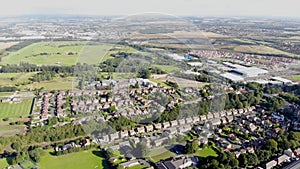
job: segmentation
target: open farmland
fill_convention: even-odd
[[[108,168],[106,162],[103,157],[102,157],[100,152],[95,149],[74,153],[69,154],[61,156],[53,156],[51,155],[49,150],[46,151],[46,155],[42,157],[40,163],[38,163],[39,168],[44,169],[52,169],[57,168],[57,169],[61,168],[68,169],[83,169],[81,168],[90,169],[99,169]]]
[[[20,42],[1,42],[0,45],[0,50],[3,50],[8,48],[19,43]]]
[[[28,73],[0,73],[0,86],[15,86],[15,85],[24,83],[25,85],[28,81],[29,83],[29,78],[33,76],[33,75],[37,73],[36,72],[32,72]]]
[[[283,55],[290,56],[298,56],[298,55],[287,52],[281,50],[266,46],[260,45],[256,46],[258,45],[241,45],[233,48],[234,51],[237,52],[248,53],[265,54]]]
[[[24,86],[24,87],[32,90],[35,89],[44,88],[44,90],[66,90],[73,89],[73,78],[71,77],[62,78],[60,77],[55,77],[53,80],[37,82],[32,83]],[[76,84],[74,84],[74,89],[76,86]]]
[[[68,41],[63,42],[41,42],[32,44],[21,49],[15,52],[11,52],[6,56],[2,58],[1,64],[17,64],[21,62],[25,62],[34,64],[43,65],[59,64],[62,65],[73,65],[77,63],[78,58],[87,61],[87,63],[96,63],[97,59],[101,58],[106,54],[107,50],[111,48],[111,45],[88,45],[84,42]]]

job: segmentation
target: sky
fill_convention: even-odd
[[[182,16],[182,15],[189,16],[267,16],[278,17],[276,16],[285,17],[300,17],[299,2],[298,0],[1,0],[3,5],[0,6],[0,16],[6,16],[29,15],[34,14],[53,15],[60,14],[83,15],[130,15],[148,12],[161,13]]]

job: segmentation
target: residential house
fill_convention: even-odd
[[[139,161],[136,159],[132,159],[134,160],[130,160],[130,161],[119,164],[121,166],[124,168],[128,168],[138,165],[140,165]]]
[[[284,154],[285,154],[290,157],[292,158],[296,157],[295,156],[294,152],[290,149],[286,149],[288,150],[284,150]]]
[[[183,119],[179,119],[178,121],[178,125],[184,125],[185,124],[185,120]]]
[[[157,147],[158,146],[160,146],[168,141],[168,137],[164,137],[156,140],[153,140],[152,144]]]
[[[189,158],[184,156],[183,157],[175,158],[173,158],[169,160],[163,161],[165,162],[159,163],[157,165],[158,169],[182,169],[187,168],[193,165],[193,161]]]
[[[166,131],[171,135],[177,134],[177,130],[176,127],[172,127],[165,130]]]
[[[163,124],[163,128],[166,129],[166,128],[170,127],[170,123],[168,122],[164,122]]]
[[[274,160],[271,161],[266,163],[264,167],[264,169],[271,169],[277,165],[277,162]]]
[[[109,135],[110,141],[113,141],[119,139],[119,133],[114,133]]]
[[[185,123],[188,124],[192,124],[193,123],[193,119],[190,117],[189,117],[185,119]]]
[[[144,133],[145,131],[145,130],[144,126],[142,126],[137,128],[136,129],[137,133]]]
[[[290,157],[285,154],[282,155],[277,158],[277,161],[278,165],[279,165],[290,160]]]
[[[193,118],[193,123],[195,124],[199,122],[200,120],[199,116],[195,116],[191,118]]]
[[[207,120],[207,116],[205,115],[201,115],[200,118],[201,121],[206,121]]]
[[[156,130],[158,130],[162,129],[162,124],[160,123],[155,124],[153,125]]]
[[[154,127],[153,129],[153,125],[148,125],[143,127],[145,127],[145,132],[149,132],[153,131]]]
[[[129,134],[127,130],[123,131],[120,131],[119,134],[119,138],[124,138],[129,136]]]
[[[300,158],[300,148],[296,148],[298,149],[294,150],[294,153],[296,157]]]

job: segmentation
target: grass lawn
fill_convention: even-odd
[[[13,93],[14,92],[0,92],[0,98],[6,97],[10,97]]]
[[[171,88],[172,87],[163,82],[159,80],[152,78],[149,79],[149,80],[162,86],[167,88]]]
[[[8,161],[4,158],[5,159],[0,159],[0,169],[2,169],[7,167],[10,165],[6,162]]]
[[[133,53],[137,53],[145,55],[149,53],[139,51],[131,47],[127,46],[114,46],[110,44],[87,44],[86,42],[78,41],[61,41],[59,42],[42,42],[34,43],[19,50],[15,52],[9,52],[7,56],[3,57],[0,63],[1,65],[10,64],[19,64],[20,62],[24,62],[41,65],[51,65],[55,64],[66,65],[73,65],[79,63],[96,64],[110,58],[110,54],[114,54],[120,52]]]
[[[296,81],[300,81],[300,75],[294,75],[296,76],[292,76],[292,80]]]
[[[25,62],[37,64],[55,64],[60,63],[64,65],[70,65],[74,64],[78,56],[78,54],[84,45],[84,43],[82,42],[70,42],[64,41],[66,42],[40,42],[32,44],[21,49],[15,52],[10,52],[8,56],[3,57],[1,64],[17,64],[21,62]],[[68,55],[69,51],[70,52],[76,53],[73,55]],[[43,55],[42,53],[48,53]]]
[[[206,157],[210,156],[217,157],[218,156],[215,151],[211,148],[203,148],[205,149],[198,150],[197,155],[200,157]]]
[[[168,158],[176,156],[176,155],[164,147],[160,147],[152,149],[149,156],[151,161],[155,162],[159,162],[157,161],[168,159]]]
[[[33,75],[37,73],[35,72],[32,72],[28,73],[0,73],[0,86],[15,86],[15,84],[20,84],[24,82],[29,82],[29,78],[33,76]]]
[[[0,103],[0,119],[8,117],[9,118],[16,118],[20,116],[27,116],[29,115],[32,104],[33,99],[31,99],[27,98],[29,99],[24,99],[19,103]]]
[[[159,68],[169,73],[176,71],[178,71],[182,69],[178,67],[173,65],[159,65],[155,64],[151,66]]]
[[[35,82],[31,84],[29,84],[23,87],[25,87],[31,89],[39,88],[43,87],[46,90],[64,90],[73,89],[73,79],[72,77],[60,78],[62,77],[57,77],[52,80],[49,81]],[[76,87],[75,83],[74,86],[75,87]]]
[[[103,45],[91,46],[87,46],[83,47],[81,51],[77,60],[77,63],[98,64],[96,63],[102,62],[108,59],[109,58],[111,58],[109,50],[110,49],[112,48],[112,45],[105,44]]]
[[[13,136],[16,134],[22,134],[25,132],[26,126],[24,125],[9,125],[10,122],[21,121],[27,121],[30,119],[26,118],[29,115],[33,99],[31,98],[27,98],[23,100],[22,99],[21,103],[0,103],[0,136]],[[9,120],[7,121],[3,121],[2,119],[4,118],[9,118]],[[20,116],[25,117],[23,118],[19,118]]]
[[[83,61],[86,63],[96,63],[100,61],[111,47],[111,45],[86,45],[86,42],[74,41],[62,41],[60,42],[40,42],[32,44],[21,49],[15,52],[10,52],[7,56],[3,57],[0,63],[1,65],[8,64],[17,64],[21,62],[25,62],[34,64],[43,65],[59,64],[64,65],[73,65],[77,63],[77,61],[81,62]]]
[[[144,169],[149,167],[145,165],[137,165],[135,166],[127,168],[130,169]]]
[[[49,152],[53,150],[47,150],[45,156],[41,157],[41,160],[39,164],[38,162],[38,166],[42,169],[83,169],[81,168],[88,169],[99,169],[108,168],[106,162],[103,157],[101,157],[101,152],[95,149],[91,149],[93,150],[84,151],[65,155],[61,156],[52,156]]]
[[[26,126],[24,125],[13,125],[13,126],[6,124],[2,124],[2,123],[1,121],[0,128],[0,136],[8,137],[9,136],[13,136],[17,134],[23,134],[25,132]]]

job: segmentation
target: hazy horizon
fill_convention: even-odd
[[[190,0],[165,0],[161,1],[157,0],[148,1],[134,0],[119,1],[119,0],[104,1],[98,0],[87,0],[83,1],[79,0],[74,0],[70,2],[69,0],[52,1],[44,0],[11,0],[4,3],[6,4],[0,7],[0,16],[4,17],[30,15],[68,15],[91,16],[102,16],[115,15],[120,16],[144,13],[159,13],[178,16],[230,16],[232,17],[237,16],[260,17],[287,17],[298,18],[300,14],[296,0],[277,1],[267,0],[255,0],[251,1],[241,0],[212,0],[208,1]]]

